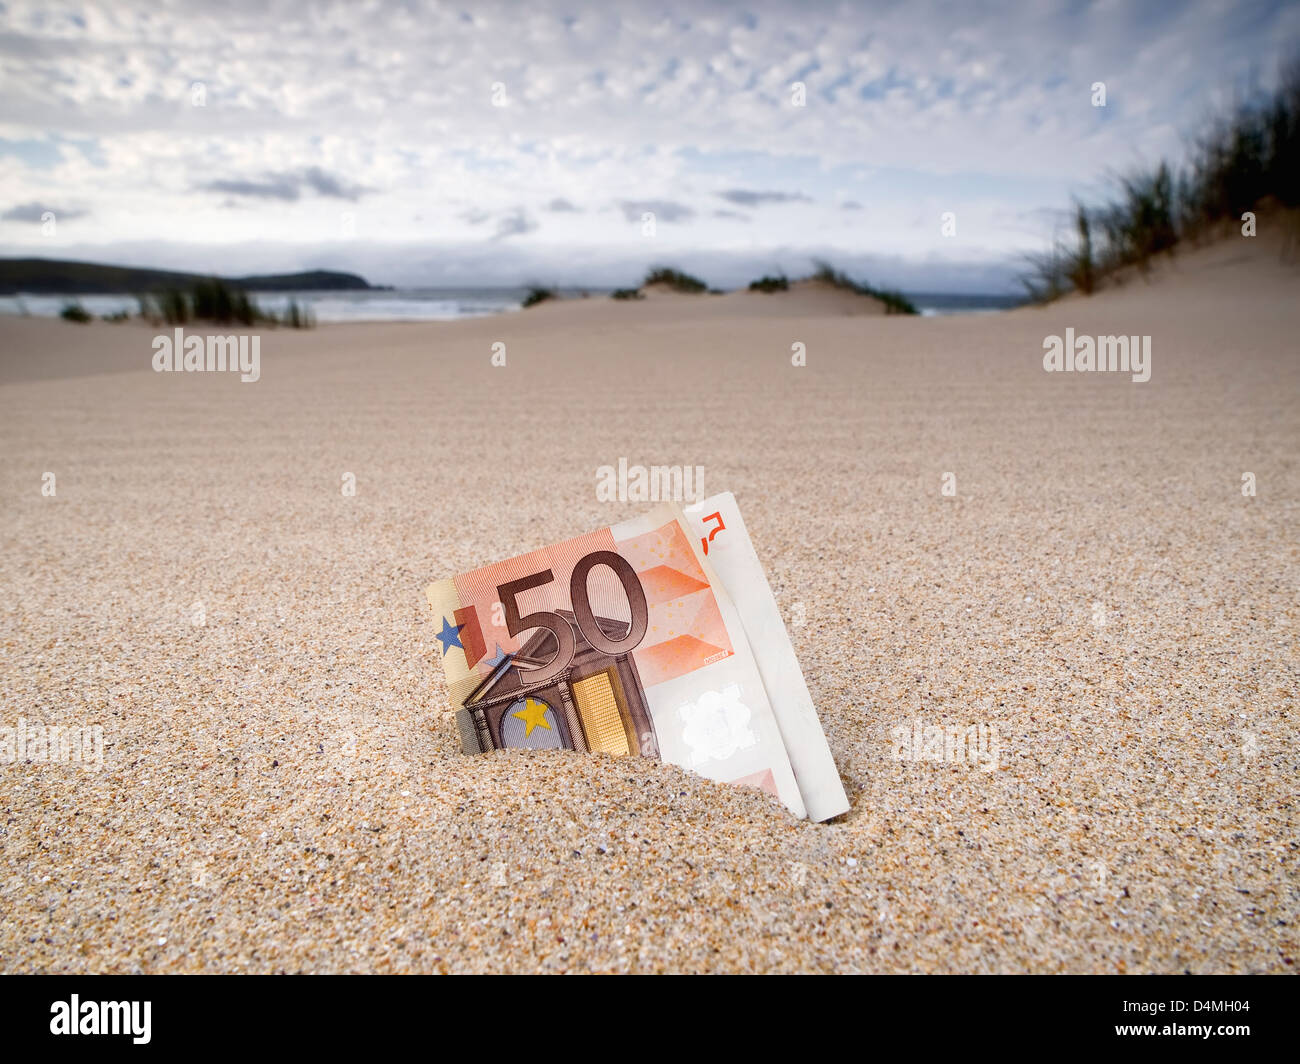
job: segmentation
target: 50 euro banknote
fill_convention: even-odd
[[[823,820],[847,811],[847,799],[777,607],[734,501],[729,492],[683,510],[667,502],[638,517],[437,583],[426,588],[462,747],[468,754],[510,748],[557,749],[657,757],[715,780],[760,787],[779,799],[797,816]]]

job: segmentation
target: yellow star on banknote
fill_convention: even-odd
[[[551,727],[544,717],[548,709],[545,704],[530,698],[525,701],[525,709],[511,715],[522,720],[526,723],[526,738],[530,736],[533,729],[539,726],[551,731]]]

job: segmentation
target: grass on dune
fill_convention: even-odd
[[[914,304],[899,291],[877,288],[865,282],[856,282],[843,272],[835,269],[830,263],[820,260],[815,263],[816,268],[812,279],[852,292],[877,299],[885,304],[887,314],[903,314],[914,315],[919,313]]]
[[[694,294],[708,291],[708,286],[701,280],[684,272],[668,267],[655,267],[648,272],[642,283],[642,287],[657,284],[661,284],[679,292]]]
[[[315,324],[314,316],[308,306],[291,298],[283,315],[279,317],[261,309],[248,293],[216,277],[195,282],[189,289],[171,287],[149,295],[139,295],[140,317],[173,325],[185,325],[189,322],[249,326],[262,324],[283,325],[292,328],[312,328]]]
[[[1226,114],[1208,122],[1201,134],[1192,140],[1187,163],[1178,171],[1166,161],[1116,177],[1110,200],[1093,206],[1075,203],[1072,240],[1057,240],[1045,251],[1028,255],[1022,282],[1032,302],[1047,302],[1074,290],[1089,295],[1106,279],[1116,278],[1129,267],[1144,273],[1158,256],[1171,254],[1184,242],[1195,243],[1214,233],[1245,226],[1244,216],[1264,206],[1276,206],[1287,212],[1300,206],[1300,57],[1299,53],[1284,65],[1277,90],[1243,102]]]

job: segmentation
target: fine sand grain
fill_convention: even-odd
[[[848,315],[810,293],[570,301],[497,318],[443,324],[339,326],[262,335],[262,378],[150,372],[149,327],[0,319],[0,587],[0,724],[103,725],[104,767],[0,763],[0,969],[7,971],[1290,971],[1297,955],[1297,530],[1300,526],[1300,284],[1266,245],[1240,241],[1192,254],[1118,291],[1041,310],[935,319]],[[611,523],[641,507],[596,501],[596,467],[628,463],[704,466],[704,491],[734,490],[790,628],[853,810],[828,826],[796,821],[762,792],[716,785],[663,763],[561,754],[460,757],[422,589],[429,581]],[[1152,336],[1152,380],[1043,372],[1043,338],[1065,330]],[[924,723],[997,728],[999,767],[896,760],[892,728]],[[508,366],[490,366],[493,342],[506,343]],[[790,366],[793,343],[806,345],[807,367]],[[57,496],[42,497],[42,473],[56,474]]]

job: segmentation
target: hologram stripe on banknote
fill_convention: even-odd
[[[427,591],[462,744],[467,753],[506,748],[558,748],[659,757],[719,781],[763,786],[799,817],[807,814],[742,619],[678,507],[663,503],[646,515],[430,585]]]
[[[726,492],[685,508],[684,514],[738,610],[784,740],[785,747],[810,818],[820,822],[848,811],[850,806],[778,606],[732,493]]]

